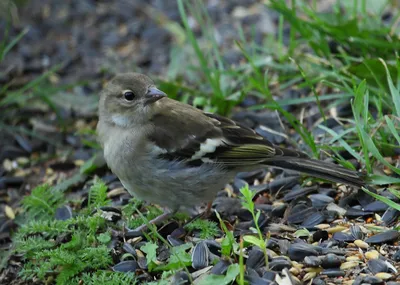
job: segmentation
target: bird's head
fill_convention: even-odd
[[[160,104],[159,100],[167,96],[165,93],[156,88],[153,81],[145,75],[137,73],[124,73],[116,76],[107,84],[101,94],[99,106],[99,113],[100,119],[104,119],[117,125],[122,127],[147,121],[151,116],[155,109],[157,104]]]

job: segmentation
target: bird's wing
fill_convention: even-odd
[[[203,163],[218,163],[230,167],[252,165],[261,163],[269,158],[280,156],[302,157],[309,158],[306,154],[296,151],[277,147],[251,129],[235,122],[229,119],[215,114],[207,113],[191,108],[186,105],[178,107],[175,105],[175,110],[171,110],[167,116],[163,113],[155,114],[152,120],[154,126],[154,130],[149,136],[150,140],[160,149],[160,156],[173,160],[184,160],[191,164],[196,165]]]

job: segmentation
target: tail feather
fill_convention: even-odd
[[[279,158],[275,157],[264,162],[266,165],[274,167],[292,170],[304,173],[319,178],[324,179],[335,182],[347,184],[353,186],[359,187],[366,186],[365,178],[362,174],[357,172],[335,164],[312,159],[299,158],[287,157],[281,157]]]

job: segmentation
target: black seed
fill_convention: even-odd
[[[334,254],[330,253],[326,255],[322,260],[321,266],[324,268],[335,268],[340,267],[341,263],[345,261],[345,259],[344,257],[340,257]]]
[[[214,240],[204,240],[210,252],[216,255],[220,255],[221,253],[221,245],[219,243]]]
[[[265,260],[264,253],[260,250],[256,248],[253,248],[253,249],[249,251],[247,260],[246,261],[246,268],[251,268],[256,270],[257,269],[261,267],[265,266]]]
[[[317,208],[318,209],[322,209],[326,207],[329,204],[335,201],[334,200],[334,199],[326,195],[322,194],[312,194],[314,195],[309,195],[309,197],[312,202],[313,207]]]
[[[257,196],[268,192],[269,192],[269,184],[261,184],[257,185],[254,185],[249,187],[249,188],[253,193],[254,191],[254,197],[259,197]]]
[[[375,198],[370,195],[362,190],[363,189],[358,189],[358,191],[356,195],[357,199],[362,207],[366,207],[366,206],[376,200],[375,199]],[[372,189],[370,190],[376,194],[376,190]]]
[[[400,261],[400,249],[398,250],[397,251],[393,256],[393,260],[395,261],[398,262]]]
[[[276,205],[272,205],[271,217],[283,217],[284,214],[286,210],[287,206],[287,204],[280,204]]]
[[[137,262],[133,260],[127,260],[119,263],[112,267],[113,270],[117,272],[134,272],[137,268]]]
[[[363,240],[364,238],[364,234],[361,229],[360,226],[356,225],[352,225],[350,228],[350,231],[352,235],[355,239]]]
[[[289,189],[290,189],[299,183],[300,179],[300,177],[298,176],[293,176],[285,178],[277,179],[268,184],[271,192],[271,194],[275,195],[276,194],[279,192]]]
[[[313,241],[316,242],[321,240],[322,241],[327,240],[329,237],[329,235],[327,231],[323,230],[318,230],[314,233],[313,234]]]
[[[364,217],[373,215],[374,213],[370,211],[366,211],[359,209],[354,208],[350,208],[346,210],[345,216],[351,218]]]
[[[167,238],[168,242],[173,246],[178,246],[184,244],[184,242],[179,239],[172,236],[173,235],[168,235]]]
[[[187,272],[185,271],[179,271],[175,273],[171,281],[171,284],[188,285],[192,282],[190,282],[190,277],[189,277]]]
[[[366,239],[365,242],[372,244],[390,243],[396,241],[400,236],[400,232],[394,230],[390,230],[385,232],[377,234]]]
[[[256,170],[248,172],[241,172],[237,173],[236,177],[243,180],[248,181],[246,182],[250,183],[254,182],[255,179],[263,179],[265,176],[267,172],[265,169],[258,169],[260,170]]]
[[[318,254],[317,248],[313,246],[305,243],[296,243],[294,244],[293,244],[289,247],[288,254],[291,260],[298,261],[303,261],[306,256],[317,256]]]
[[[194,247],[192,254],[192,267],[195,269],[201,269],[207,267],[209,264],[209,250],[205,242],[201,241]]]
[[[382,285],[385,284],[383,280],[377,277],[373,276],[364,276],[366,277],[362,278],[362,283],[359,284],[363,284],[378,285]]]
[[[382,221],[384,222],[386,226],[390,226],[397,222],[400,216],[400,211],[399,211],[394,208],[390,208],[386,210],[382,217]]]
[[[323,280],[318,277],[316,278],[314,278],[311,284],[314,285],[324,285],[326,284],[324,280]]]
[[[321,248],[321,253],[324,254],[333,254],[343,256],[346,254],[346,250],[341,249],[337,248],[331,248],[327,247],[329,248]],[[331,241],[335,242],[334,240]]]
[[[378,212],[382,212],[386,211],[389,207],[387,204],[381,201],[375,201],[367,205],[364,209],[366,211]]]
[[[295,199],[302,197],[304,197],[309,194],[317,191],[318,190],[318,186],[314,186],[306,188],[301,188],[294,190],[291,191],[286,194],[283,199],[285,202],[289,202]]]
[[[310,230],[314,229],[315,226],[322,223],[325,219],[324,214],[323,216],[320,212],[316,212],[314,213],[313,213],[306,218],[301,225],[303,227]]]
[[[284,268],[291,268],[292,265],[290,261],[285,258],[281,257],[276,257],[278,258],[273,258],[268,264],[270,270],[281,272]]]
[[[143,231],[140,231],[132,230],[129,229],[125,231],[125,233],[124,237],[127,239],[143,236]]]
[[[186,232],[184,228],[183,227],[179,227],[175,229],[170,235],[173,237],[177,239],[179,239],[185,236],[186,234]]]
[[[338,212],[329,210],[325,210],[324,209],[323,214],[325,218],[325,222],[330,223],[336,219],[337,219],[338,216]]]
[[[260,210],[267,213],[271,212],[273,208],[273,206],[269,204],[256,204],[255,207],[256,210]]]
[[[378,259],[370,259],[367,264],[370,271],[374,274],[381,272],[388,272],[388,268],[389,269],[387,265],[384,260]]]
[[[237,178],[236,179],[235,177],[234,182],[232,185],[235,192],[236,193],[240,193],[240,189],[244,187],[249,184],[245,181],[245,180]]]
[[[272,282],[273,281],[275,281],[276,277],[276,275],[277,273],[271,271],[267,271],[263,274],[262,278],[268,280]]]
[[[148,269],[148,266],[146,257],[142,255],[143,256],[138,256],[137,262],[139,267],[140,268],[146,270]]]
[[[227,269],[231,264],[232,263],[228,260],[220,259],[217,264],[214,266],[213,267],[210,272],[212,274],[220,275],[224,275],[226,273]]]
[[[65,205],[61,207],[56,209],[55,215],[55,219],[58,220],[63,220],[61,221],[67,220],[71,218],[72,218],[72,209],[67,205]]]
[[[321,194],[323,194],[333,198],[335,198],[337,194],[337,190],[332,188],[319,188],[319,191],[317,191]]]
[[[320,257],[316,256],[306,256],[304,259],[304,264],[307,266],[314,267],[318,267],[320,266],[322,261]]]
[[[279,250],[282,255],[286,255],[291,244],[290,245],[290,241],[286,240],[280,240],[278,241],[279,245]]]
[[[337,232],[333,234],[332,238],[335,240],[345,242],[352,242],[356,239],[350,234],[349,234],[341,232]]]
[[[288,224],[299,224],[303,222],[306,218],[315,212],[316,212],[316,209],[313,208],[306,205],[305,205],[299,204],[301,205],[296,205],[292,210],[290,215],[288,216],[287,221]]]
[[[165,238],[169,235],[173,233],[175,230],[179,228],[179,224],[175,221],[172,221],[165,224],[158,229],[158,233],[163,237]]]
[[[135,250],[130,243],[126,242],[123,245],[123,247],[124,251],[131,254],[136,257],[137,257],[136,251]]]
[[[345,272],[339,269],[331,268],[323,270],[320,274],[323,275],[325,275],[329,277],[337,277],[344,276],[345,274]]]
[[[267,285],[272,283],[270,282],[269,281],[269,280],[261,278],[261,277],[253,275],[245,275],[245,278],[249,285]]]

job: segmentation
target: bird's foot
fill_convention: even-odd
[[[168,219],[173,215],[175,214],[175,211],[172,211],[168,209],[164,209],[164,212],[160,215],[144,224],[143,224],[132,231],[142,232],[147,230],[149,225],[157,225],[164,221]]]

